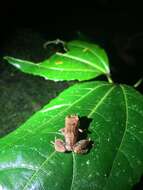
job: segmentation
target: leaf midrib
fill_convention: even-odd
[[[64,57],[78,61],[91,66],[94,68],[98,69],[99,71],[106,74],[105,70],[104,70],[100,67],[96,65],[91,62],[81,58],[71,55],[66,53],[64,54],[57,52],[56,54],[62,57]]]
[[[34,63],[29,61],[23,60],[22,60],[15,58],[8,57],[7,59],[13,59],[12,60],[12,61],[10,60],[11,64],[15,66],[16,67],[17,67],[16,64],[17,64],[21,67],[22,67],[21,64],[21,63],[24,64],[30,65],[36,68],[37,66],[37,68],[41,68],[46,70],[50,69],[48,70],[64,71],[67,72],[69,71],[74,72],[72,71],[77,72],[94,72],[95,74],[95,70],[89,69],[80,69],[74,68],[76,69],[72,68],[64,68],[52,67],[43,65],[42,66],[43,62],[41,62],[37,64]],[[18,63],[11,63],[15,61]],[[20,68],[19,68],[17,69],[22,69]],[[16,60],[13,60],[14,59]],[[48,60],[47,61],[48,63]]]
[[[70,190],[74,189],[73,188],[73,184],[75,176],[75,156],[73,152],[72,153],[72,158],[73,162],[72,167],[73,165],[72,175],[71,186]]]

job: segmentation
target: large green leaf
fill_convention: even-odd
[[[110,71],[109,70],[108,59],[106,54],[104,50],[99,47],[99,46],[94,44],[81,41],[72,41],[67,43],[68,52],[64,53],[60,53],[58,52],[56,53],[48,59],[40,63],[36,64],[33,63],[28,61],[22,60],[7,56],[5,58],[8,62],[16,67],[22,71],[29,74],[38,75],[48,79],[57,80],[74,80],[76,79],[81,81],[91,79],[103,74],[108,75]]]
[[[115,190],[129,190],[136,183],[140,180],[140,177],[143,172],[143,127],[142,123],[143,119],[143,97],[136,91],[132,88],[124,85],[116,85],[100,82],[86,82],[88,83],[77,84],[66,90],[50,103],[32,117],[22,126],[19,129],[0,140],[0,185],[5,190],[64,190]],[[64,120],[66,115],[74,113],[78,114],[82,118],[83,116],[92,119],[89,128],[90,133],[87,135],[92,139],[94,143],[88,154],[82,155],[72,153],[61,153],[55,152],[51,141],[54,141],[55,137],[63,138],[57,131],[64,126]]]

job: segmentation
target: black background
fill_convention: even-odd
[[[111,67],[112,77],[115,82],[132,85],[138,81],[143,75],[143,13],[142,9],[143,7],[140,1],[123,1],[97,0],[93,2],[87,1],[78,2],[76,1],[71,2],[69,1],[64,2],[48,1],[47,2],[41,1],[7,1],[0,1],[0,61],[1,59],[0,68],[1,77],[4,77],[6,70],[10,68],[1,58],[5,55],[10,55],[25,59],[38,60],[44,58],[46,53],[39,49],[38,48],[47,40],[52,40],[58,38],[65,40],[71,40],[77,37],[78,32],[80,32],[101,46],[107,51],[109,58]],[[133,189],[143,189],[142,182]],[[142,84],[137,89],[141,92],[143,92]],[[3,79],[7,82],[10,80]],[[35,51],[34,56],[32,51]]]
[[[77,32],[81,32],[86,36],[103,47],[107,51],[110,61],[112,76],[115,82],[120,82],[132,85],[143,76],[143,71],[142,61],[143,55],[143,21],[142,5],[140,1],[125,1],[97,0],[93,2],[84,1],[80,3],[67,1],[68,2],[56,1],[33,1],[5,1],[1,3],[0,12],[1,33],[0,40],[1,52],[3,52],[6,42],[11,42],[11,39],[15,39],[18,31],[20,31],[18,34],[23,30],[27,29],[31,29],[31,33],[38,32],[46,40],[60,38],[66,40],[70,40],[76,37]],[[26,38],[25,34],[21,34]]]

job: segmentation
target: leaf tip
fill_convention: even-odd
[[[8,61],[9,62],[15,58],[8,56],[4,56],[3,59]]]
[[[4,60],[8,60],[8,56],[4,56],[3,58]]]

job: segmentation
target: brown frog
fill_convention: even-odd
[[[90,142],[91,141],[86,139],[80,140],[78,142],[79,134],[83,132],[83,130],[79,128],[79,117],[76,115],[70,115],[65,118],[65,128],[63,128],[60,130],[64,136],[65,140],[66,141],[64,141],[60,139],[56,139],[54,144],[55,148],[56,151],[61,152],[72,151],[76,153],[80,153],[82,154],[87,152],[88,150],[88,146]]]

